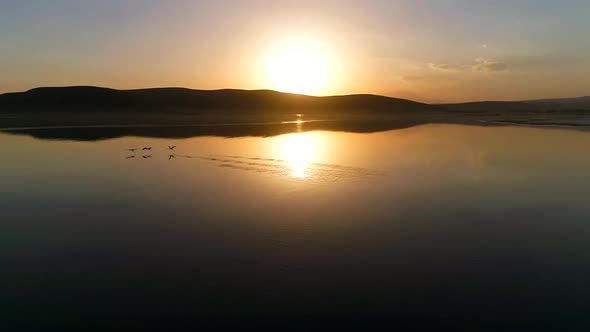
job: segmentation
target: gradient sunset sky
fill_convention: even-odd
[[[358,93],[371,93],[431,102],[447,102],[477,100],[507,100],[581,96],[590,94],[590,0],[500,0],[494,1],[460,0],[284,1],[258,0],[239,1],[131,0],[84,1],[80,0],[0,0],[0,92],[20,91],[40,86],[93,85],[117,88],[133,88],[175,86],[203,89],[233,88],[282,90],[281,80],[288,81],[294,70],[280,57],[305,57],[306,52],[321,58],[321,68],[301,67],[313,73],[322,71],[322,85],[309,94],[324,95]]]

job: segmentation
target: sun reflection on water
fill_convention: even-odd
[[[292,122],[296,125],[297,133],[289,134],[280,137],[278,143],[277,149],[275,149],[275,153],[279,155],[279,158],[286,161],[291,171],[291,176],[295,178],[306,178],[310,176],[310,162],[317,157],[318,149],[318,137],[312,133],[308,132],[302,132],[304,121],[302,120],[303,114],[299,113],[296,116],[296,120]]]
[[[308,177],[309,164],[313,158],[316,151],[316,147],[313,136],[308,133],[298,133],[284,136],[281,142],[281,154],[283,155],[283,159],[287,161],[291,170],[291,176],[298,178],[304,178]]]

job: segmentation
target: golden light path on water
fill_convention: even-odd
[[[304,121],[298,120],[295,122],[297,126],[298,132],[291,134],[281,136],[277,143],[277,147],[274,149],[279,157],[284,160],[287,161],[291,170],[291,176],[300,179],[308,177],[308,172],[310,164],[313,160],[316,160],[320,152],[321,144],[317,135],[311,132],[300,132]]]
[[[334,134],[318,131],[303,132],[306,121],[302,120],[302,114],[296,114],[297,120],[281,123],[295,126],[294,133],[264,138],[246,138],[228,146],[224,143],[229,141],[212,139],[209,147],[213,153],[173,153],[168,156],[168,160],[175,160],[179,158],[196,159],[215,163],[218,166],[228,170],[240,170],[262,175],[271,175],[287,180],[312,184],[322,184],[359,179],[367,179],[382,175],[382,172],[355,166],[354,158],[344,158],[344,164],[340,163],[341,157],[347,155],[338,148],[342,145],[342,140],[334,140]],[[203,149],[202,145],[190,150],[185,147],[186,151]],[[133,154],[125,156],[132,159],[137,156]],[[139,155],[144,158],[149,157]]]

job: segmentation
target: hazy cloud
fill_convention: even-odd
[[[457,64],[435,63],[428,63],[429,68],[433,69],[434,70],[448,72],[457,72],[462,70],[466,68],[466,66],[465,65]]]
[[[476,63],[472,66],[472,70],[474,71],[481,72],[493,72],[504,71],[508,68],[506,64],[493,59],[482,58],[480,57],[475,60]]]
[[[458,72],[462,71],[471,70],[475,72],[498,72],[507,70],[508,66],[504,63],[494,59],[480,57],[476,59],[475,58],[474,63],[458,64],[434,63],[428,63],[428,67],[433,70],[437,71],[446,72]]]

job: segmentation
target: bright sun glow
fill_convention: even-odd
[[[330,74],[329,63],[325,52],[319,42],[308,39],[289,39],[276,44],[272,51],[269,66],[269,76],[273,89],[284,92],[313,95],[321,94],[327,86]]]

